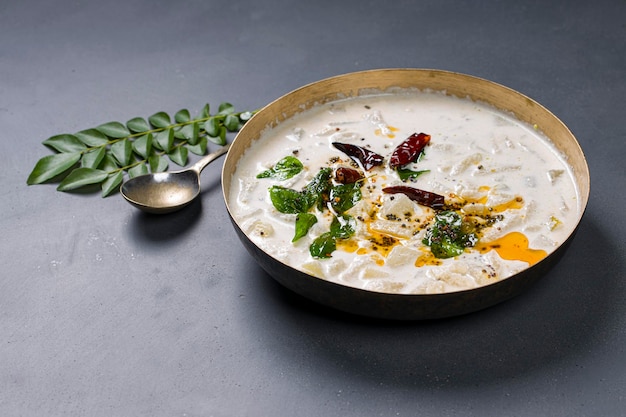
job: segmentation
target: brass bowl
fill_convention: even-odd
[[[283,96],[264,107],[247,122],[236,137],[225,160],[222,175],[223,194],[231,220],[241,241],[252,256],[266,272],[285,287],[320,304],[349,313],[378,318],[401,320],[418,320],[444,318],[474,312],[494,305],[520,294],[551,269],[559,260],[573,239],[588,202],[590,186],[589,170],[583,152],[571,131],[552,113],[534,100],[509,88],[481,78],[448,71],[424,69],[383,69],[350,73],[329,78],[303,86]],[[230,208],[229,193],[237,164],[244,151],[258,139],[263,131],[315,105],[376,91],[384,91],[393,88],[411,88],[423,90],[445,91],[449,95],[464,97],[488,103],[501,110],[515,114],[517,118],[532,125],[537,125],[564,155],[572,168],[580,199],[580,207],[576,225],[568,237],[555,251],[538,263],[514,275],[491,284],[468,290],[437,294],[396,294],[367,291],[327,281],[307,274],[285,264],[266,253],[249,239],[234,218]]]

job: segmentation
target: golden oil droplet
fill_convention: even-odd
[[[492,250],[496,251],[502,259],[509,260],[517,260],[526,262],[533,265],[547,256],[547,252],[543,250],[529,248],[529,242],[526,236],[519,232],[512,232],[493,241],[484,243],[480,243],[474,248],[483,254]]]

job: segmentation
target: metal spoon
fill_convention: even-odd
[[[151,213],[162,214],[172,212],[183,208],[195,199],[200,194],[200,173],[208,164],[227,152],[230,145],[229,144],[216,151],[207,155],[185,170],[170,172],[155,173],[138,176],[128,180],[120,188],[121,194],[129,203],[143,211]]]

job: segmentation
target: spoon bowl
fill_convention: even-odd
[[[157,214],[164,214],[179,210],[191,203],[200,194],[200,173],[207,165],[228,151],[229,144],[205,156],[189,168],[181,171],[155,173],[138,176],[128,180],[120,188],[121,195],[132,205],[145,212]]]

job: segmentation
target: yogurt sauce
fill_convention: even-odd
[[[317,105],[265,131],[242,156],[235,172],[230,193],[230,209],[237,223],[256,245],[280,261],[314,276],[345,285],[379,292],[417,294],[443,293],[473,288],[506,278],[537,262],[557,248],[572,232],[578,215],[577,190],[570,167],[552,144],[534,127],[521,122],[513,116],[485,104],[446,95],[442,92],[404,90],[400,92],[374,94]],[[313,210],[319,220],[304,237],[293,243],[295,215],[279,213],[270,202],[268,189],[274,184],[300,191],[323,167],[355,166],[351,159],[333,146],[333,142],[352,144],[369,149],[385,157],[385,163],[366,172],[361,189],[363,198],[346,213],[356,218],[356,233],[347,240],[338,241],[337,248],[328,259],[313,258],[308,249],[314,239],[329,230],[332,213]],[[384,194],[382,187],[406,185],[442,195],[459,207],[458,214],[483,221],[491,219],[480,231],[478,244],[453,258],[436,259],[423,241],[427,229],[432,226],[435,211],[411,200],[403,194]],[[430,135],[431,139],[421,158],[407,167],[428,171],[404,183],[386,163],[394,148],[412,134],[420,132]],[[256,179],[257,174],[270,168],[287,155],[298,157],[305,169],[290,180]]]

